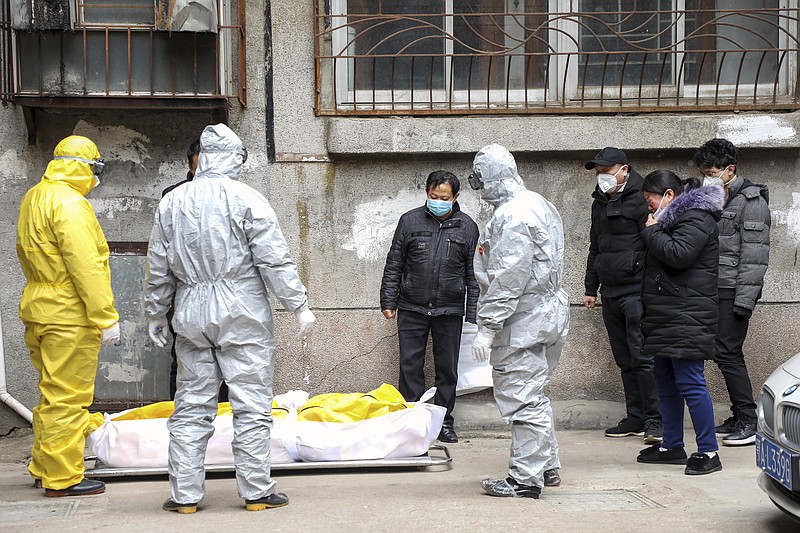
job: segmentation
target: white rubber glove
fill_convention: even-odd
[[[102,338],[102,345],[107,345],[111,344],[115,345],[119,345],[121,341],[121,335],[119,323],[118,321],[111,326],[107,328],[101,330]]]
[[[484,328],[480,328],[473,342],[472,353],[474,361],[481,363],[486,362],[489,358],[496,333],[494,331]]]
[[[299,338],[302,339],[306,338],[313,328],[316,322],[316,316],[307,308],[302,311],[297,311],[295,314],[297,318],[299,327]]]
[[[165,347],[167,343],[167,339],[164,332],[168,327],[168,322],[165,316],[160,318],[150,318],[148,325],[148,332],[151,339],[155,345],[161,348]]]

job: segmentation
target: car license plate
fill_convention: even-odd
[[[794,454],[775,443],[758,433],[756,435],[756,464],[771,477],[776,480],[789,490],[794,490],[793,484],[796,480],[797,476],[797,472],[798,458],[800,454]]]

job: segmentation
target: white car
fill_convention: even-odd
[[[758,479],[758,483],[777,507],[800,521],[800,469],[798,465],[800,458],[800,354],[797,354],[773,372],[764,385],[758,403],[758,429],[756,435],[756,463],[763,470]]]

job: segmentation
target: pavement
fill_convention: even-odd
[[[563,484],[556,488],[546,488],[540,500],[495,498],[484,494],[478,482],[485,477],[505,477],[510,443],[508,431],[462,433],[460,443],[449,445],[452,465],[423,468],[275,472],[278,488],[292,500],[287,507],[256,512],[245,512],[232,474],[213,474],[206,480],[206,498],[195,515],[181,515],[161,511],[161,504],[169,495],[166,477],[137,478],[109,480],[106,494],[77,498],[45,498],[42,491],[34,488],[25,466],[32,439],[28,429],[19,436],[0,438],[0,532],[52,531],[61,533],[111,530],[115,533],[150,531],[306,531],[313,532],[446,531],[529,531],[533,530],[638,532],[656,530],[673,532],[724,531],[798,532],[800,523],[781,513],[757,486],[753,446],[721,449],[723,471],[705,476],[685,476],[681,466],[654,466],[639,464],[634,459],[643,445],[641,438],[609,439],[597,430],[565,430],[558,433],[561,449]],[[693,442],[693,435],[687,433],[687,442]]]

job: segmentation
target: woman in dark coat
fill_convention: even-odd
[[[704,360],[714,356],[718,316],[718,222],[724,202],[724,191],[718,186],[699,187],[699,179],[683,180],[668,170],[658,170],[645,176],[643,190],[651,212],[642,235],[647,249],[642,294],[645,311],[642,326],[644,338],[643,355],[654,356],[654,369],[663,419],[663,443],[642,450],[637,460],[646,463],[686,465],[685,473],[691,475],[705,474],[721,470],[715,433],[713,407],[704,376]],[[684,403],[688,406],[696,434],[698,452],[687,459],[683,439]]]

